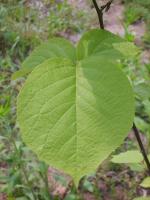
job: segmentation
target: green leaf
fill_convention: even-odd
[[[76,57],[75,53],[75,49],[74,47],[69,41],[62,38],[54,38],[42,44],[34,50],[31,54],[23,63],[21,69],[13,74],[12,78],[13,80],[18,78],[24,76],[29,73],[37,66],[46,60],[52,58],[56,57],[67,58],[75,62]]]
[[[109,53],[109,59],[110,57],[114,58],[114,56],[118,58],[121,58],[121,54],[116,50],[113,47],[113,43],[117,44],[125,41],[121,38],[105,30],[94,29],[84,34],[79,43],[77,46],[77,56],[78,60],[81,60],[90,56],[97,56],[108,55]]]
[[[76,62],[76,66],[71,60],[58,58],[49,59],[34,69],[29,76],[18,98],[18,105],[17,114],[22,134],[23,140],[36,152],[40,159],[61,170],[72,175],[77,183],[81,177],[96,170],[96,167],[114,150],[120,145],[130,129],[132,125],[134,114],[134,104],[133,93],[129,82],[123,72],[116,66],[116,62],[102,57],[93,57]]]
[[[15,200],[15,198],[10,196],[8,196],[7,199],[10,200]]]
[[[143,100],[144,109],[146,113],[146,114],[150,116],[150,100],[148,99],[144,101]]]
[[[142,182],[140,185],[141,186],[144,188],[150,188],[150,177],[146,177]]]
[[[150,98],[150,84],[144,83],[139,83],[139,84],[134,86],[134,90],[136,95],[142,100],[144,100]]]
[[[19,70],[13,73],[12,78],[11,76],[12,80],[16,80],[17,79],[25,76],[29,74],[34,68],[35,67],[26,67],[22,68]]]
[[[123,42],[119,43],[114,43],[113,46],[115,49],[122,53],[125,57],[130,58],[128,57],[133,57],[139,54],[140,51],[139,48],[132,43],[130,42]]]
[[[150,127],[148,123],[145,122],[147,121],[143,121],[145,120],[139,117],[135,117],[134,121],[138,129],[144,133],[147,132],[147,131],[149,128]]]
[[[132,164],[129,163],[128,165],[132,171],[135,171],[140,172],[145,171],[145,166],[143,164],[135,163],[130,163]]]
[[[150,200],[150,197],[136,197],[138,198],[134,198],[133,200]]]
[[[90,181],[86,180],[85,180],[83,184],[84,191],[85,190],[91,192],[91,193],[94,192],[94,187],[92,183]]]
[[[142,154],[137,150],[129,150],[131,151],[127,151],[123,153],[121,153],[118,155],[114,155],[111,161],[114,163],[140,163],[143,159]]]
[[[77,200],[77,196],[74,194],[68,194],[65,198],[64,200]]]

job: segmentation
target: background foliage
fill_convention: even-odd
[[[65,1],[47,0],[39,1],[11,0],[1,0],[0,5],[0,98],[0,199],[16,199],[20,200],[31,199],[37,199],[46,200],[51,199],[51,195],[55,196],[55,199],[61,199],[57,197],[60,192],[56,191],[54,187],[50,184],[53,181],[47,179],[47,166],[43,163],[38,161],[36,157],[22,142],[19,135],[19,131],[16,122],[16,97],[25,79],[19,79],[16,81],[11,81],[11,77],[13,72],[20,68],[20,64],[27,56],[34,47],[38,46],[42,41],[58,35],[64,36],[75,41],[79,39],[74,35],[79,36],[84,31],[94,26],[98,26],[96,17],[95,19],[90,1],[88,5],[89,10],[76,8]],[[96,174],[93,174],[81,181],[79,188],[79,197],[77,197],[73,186],[70,184],[70,189],[66,198],[70,200],[80,198],[80,199],[93,198],[98,198],[103,199],[107,198],[114,199],[132,199],[137,196],[141,196],[150,191],[142,189],[143,187],[150,188],[149,180],[145,180],[141,187],[139,184],[147,175],[143,161],[134,163],[122,164],[112,163],[109,158],[100,168]],[[142,139],[145,145],[148,155],[150,149],[149,145],[150,125],[150,62],[146,60],[139,54],[123,61],[120,65],[129,77],[133,85],[136,97],[136,116],[135,120],[137,125],[141,132]],[[149,31],[150,23],[150,4],[149,0],[124,0],[124,19],[123,24],[125,28],[125,38],[130,41],[136,40],[135,35],[131,33],[129,27],[143,21],[146,25],[146,30],[144,36],[141,40],[140,46],[141,52],[149,52],[150,30]],[[137,144],[131,132],[124,142],[124,143],[114,154],[118,155],[129,150],[137,150]],[[54,179],[62,186],[66,187],[67,183],[63,176],[55,174]]]

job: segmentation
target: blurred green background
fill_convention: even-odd
[[[99,27],[96,14],[91,0],[70,0],[66,1],[56,0],[0,0],[0,200],[29,200],[36,200],[63,199],[74,200],[81,199],[90,200],[94,199],[111,200],[130,200],[136,197],[150,194],[150,179],[141,187],[140,182],[147,177],[146,167],[143,162],[139,163],[126,164],[112,163],[110,158],[100,166],[98,172],[83,178],[80,183],[79,187],[78,194],[71,182],[65,175],[54,169],[49,168],[46,164],[38,160],[36,156],[23,143],[20,137],[19,128],[16,122],[16,98],[20,89],[26,78],[21,78],[12,82],[11,75],[21,67],[21,62],[28,56],[31,51],[43,41],[55,36],[66,37],[74,43],[78,41],[82,33],[92,28]],[[104,16],[104,22],[107,29],[115,33],[120,35],[130,42],[134,42],[141,51],[137,56],[132,56],[120,63],[120,64],[132,83],[135,92],[136,104],[136,113],[135,122],[140,131],[142,140],[145,146],[148,156],[150,152],[150,56],[150,0],[115,0],[109,11]],[[137,143],[131,130],[123,145],[117,149],[114,155],[131,150],[136,150],[133,156],[137,157],[139,152]],[[108,1],[97,1],[101,5]]]

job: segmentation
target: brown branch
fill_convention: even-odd
[[[139,146],[144,159],[147,166],[149,175],[150,175],[150,163],[148,158],[143,144],[141,139],[140,134],[134,122],[133,125],[133,130],[136,138]]]
[[[93,3],[97,13],[99,21],[100,27],[102,29],[104,29],[103,14],[103,13],[102,9],[100,9],[96,1],[97,0],[93,0]]]
[[[92,0],[97,13],[99,21],[100,27],[102,29],[104,29],[104,24],[103,17],[104,11],[106,12],[110,9],[111,3],[112,5],[113,0],[111,0],[104,5],[99,8],[99,7],[96,0]]]
[[[113,2],[113,0],[110,0],[110,1],[105,4],[106,5],[101,6],[101,10],[103,11],[104,9],[106,13],[110,8],[110,7]]]

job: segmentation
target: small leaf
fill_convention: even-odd
[[[15,200],[17,198],[11,197],[13,196],[9,196],[8,195],[7,200]]]
[[[127,163],[125,164],[130,163],[140,163],[143,159],[142,155],[139,151],[135,150],[129,150],[131,151],[127,151],[123,153],[121,153],[118,155],[114,155],[112,159],[110,160],[114,163]]]
[[[141,172],[145,170],[145,166],[143,164],[133,163],[132,164],[128,164],[128,166],[129,166],[131,170],[139,172]]]
[[[145,132],[148,130],[150,126],[149,125],[149,124],[144,121],[145,120],[139,117],[135,117],[135,120],[134,121],[138,129],[144,133]]]
[[[148,99],[144,101],[143,100],[143,104],[145,108],[144,109],[146,113],[150,116],[150,100]]]
[[[15,79],[23,77],[31,72],[34,68],[33,66],[31,67],[26,67],[22,68],[19,70],[13,73],[12,78],[11,76],[12,80],[17,80]]]
[[[76,195],[72,194],[68,194],[65,198],[64,200],[77,200],[77,199]]]
[[[142,182],[140,185],[141,186],[144,188],[150,188],[150,177],[146,177]]]
[[[150,197],[136,197],[138,198],[134,198],[133,200],[150,200]]]
[[[134,86],[134,90],[136,95],[141,99],[144,100],[150,98],[150,84],[144,83],[139,83],[139,84]]]
[[[85,180],[83,184],[83,188],[87,191],[92,192],[90,193],[94,192],[94,187],[92,183],[87,180]]]

